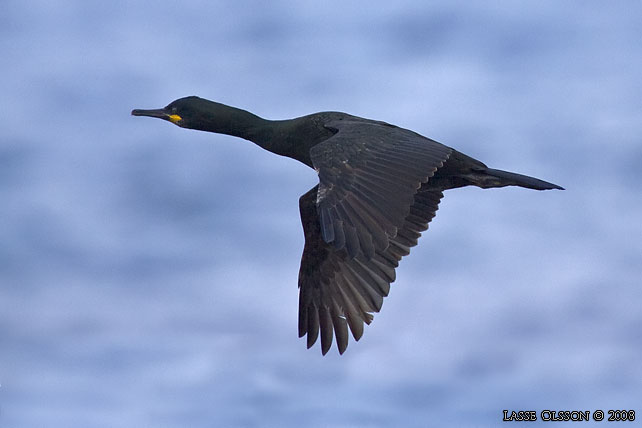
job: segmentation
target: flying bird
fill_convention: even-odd
[[[273,153],[295,159],[318,172],[319,184],[300,197],[299,206],[305,241],[298,278],[299,294],[298,337],[307,336],[307,348],[312,347],[320,335],[321,351],[325,355],[330,349],[334,336],[340,355],[346,350],[349,339],[348,328],[356,342],[362,337],[364,324],[370,324],[374,313],[379,311],[395,277],[395,271],[401,258],[408,254],[435,214],[444,191],[470,185],[486,188],[517,186],[537,190],[564,189],[557,185],[525,175],[489,168],[484,163],[419,134],[381,121],[367,119],[340,112],[320,112],[289,120],[266,120],[247,111],[190,95],[172,102],[164,108],[148,110],[134,109],[131,115],[161,118],[180,127],[235,136],[248,140]]]

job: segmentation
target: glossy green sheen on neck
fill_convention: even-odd
[[[131,115],[154,117],[169,121],[180,127],[228,135],[242,138],[251,141],[270,152],[298,160],[311,167],[312,166],[308,149],[333,135],[331,131],[323,127],[322,123],[313,119],[319,114],[310,115],[288,120],[267,120],[245,110],[233,107],[194,96],[189,96],[177,100],[162,109],[148,110],[134,109]]]

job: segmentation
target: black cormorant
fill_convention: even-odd
[[[416,133],[384,122],[366,119],[339,112],[321,112],[289,120],[266,120],[246,111],[190,95],[174,101],[164,108],[152,110],[133,110],[131,115],[161,118],[181,127],[230,135],[250,140],[268,151],[295,159],[316,170],[320,183],[302,196],[299,203],[305,241],[299,275],[299,337],[306,335],[308,348],[314,344],[320,333],[322,354],[326,354],[335,336],[339,353],[343,353],[348,345],[348,327],[356,341],[362,336],[364,325],[370,323],[387,295],[400,259],[408,254],[435,215],[444,190],[472,185],[484,188],[516,186],[539,190],[564,189],[554,184],[519,174],[488,168],[484,163]]]

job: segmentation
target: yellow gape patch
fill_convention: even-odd
[[[176,123],[182,120],[182,117],[176,114],[173,114],[168,116],[169,119],[172,123]]]

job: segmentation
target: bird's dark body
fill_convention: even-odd
[[[300,213],[305,236],[305,243],[299,275],[299,336],[307,335],[307,343],[310,348],[320,335],[322,352],[327,353],[335,336],[340,354],[344,352],[348,343],[348,327],[356,341],[362,336],[364,323],[369,324],[373,313],[379,311],[393,281],[399,260],[408,254],[435,214],[445,190],[471,185],[483,188],[517,186],[539,190],[563,188],[532,177],[489,168],[481,162],[444,145],[413,132],[384,122],[366,119],[339,112],[321,112],[289,120],[269,121],[243,110],[195,97],[187,97],[175,101],[161,110],[133,110],[132,115],[157,117],[168,120],[182,127],[231,135],[247,139],[274,153],[295,159],[317,170],[320,183],[300,198]]]

